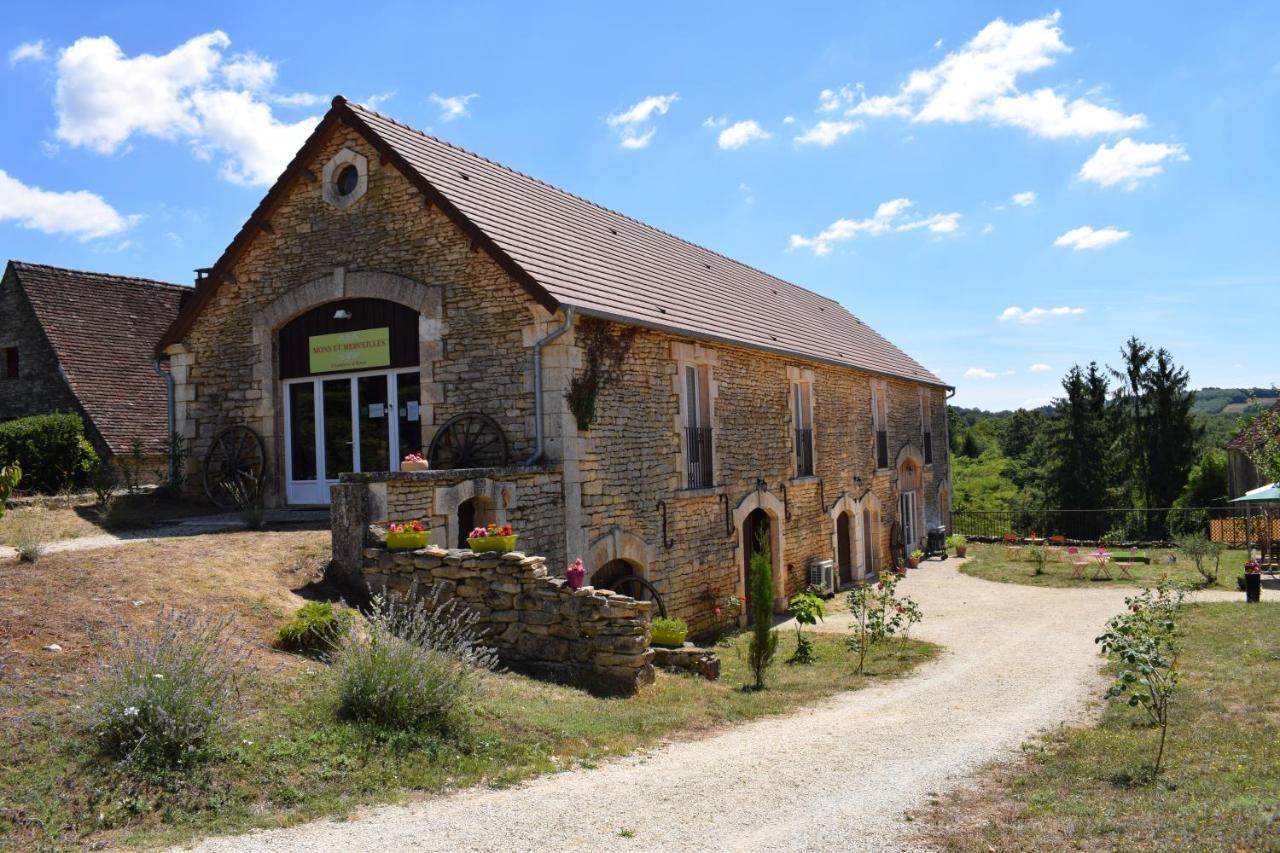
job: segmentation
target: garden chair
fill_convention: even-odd
[[[1067,554],[1071,562],[1073,569],[1073,577],[1085,579],[1089,561],[1081,556],[1077,547],[1073,546],[1067,549]]]

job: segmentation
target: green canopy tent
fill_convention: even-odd
[[[1251,558],[1253,554],[1251,538],[1251,511],[1256,506],[1262,510],[1264,521],[1263,525],[1265,544],[1262,543],[1262,558],[1264,563],[1275,564],[1277,560],[1276,546],[1271,527],[1271,506],[1280,506],[1280,483],[1272,483],[1251,490],[1229,502],[1235,504],[1243,504],[1245,508],[1245,544]]]

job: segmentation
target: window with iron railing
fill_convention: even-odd
[[[796,429],[795,435],[796,469],[797,476],[812,476],[814,472],[813,461],[813,429]]]
[[[924,464],[928,465],[933,463],[932,432],[925,431],[923,441],[923,450]]]
[[[712,429],[708,427],[686,427],[688,489],[701,489],[710,488],[713,484],[713,458]]]
[[[885,469],[889,467],[889,461],[887,431],[883,429],[878,429],[875,434],[876,438],[876,467],[879,469]]]

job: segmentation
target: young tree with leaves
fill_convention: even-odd
[[[764,690],[766,671],[773,661],[777,645],[777,633],[772,627],[774,597],[770,538],[767,532],[761,530],[750,559],[750,603],[753,621],[751,638],[748,650],[748,661],[754,680],[754,689]]]

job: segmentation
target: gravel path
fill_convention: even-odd
[[[1012,754],[1027,737],[1060,722],[1080,719],[1102,685],[1094,638],[1107,618],[1120,610],[1131,588],[1109,586],[1081,591],[992,583],[959,574],[954,559],[913,572],[900,589],[920,602],[926,617],[916,635],[946,646],[944,654],[912,678],[842,695],[804,711],[742,725],[701,740],[674,743],[593,769],[545,776],[508,790],[473,789],[404,806],[372,808],[344,822],[323,821],[292,828],[204,842],[198,849],[207,851],[400,850],[480,851],[653,850],[895,850],[910,830],[903,815],[989,760]],[[826,624],[831,631],[846,628],[842,617]]]

